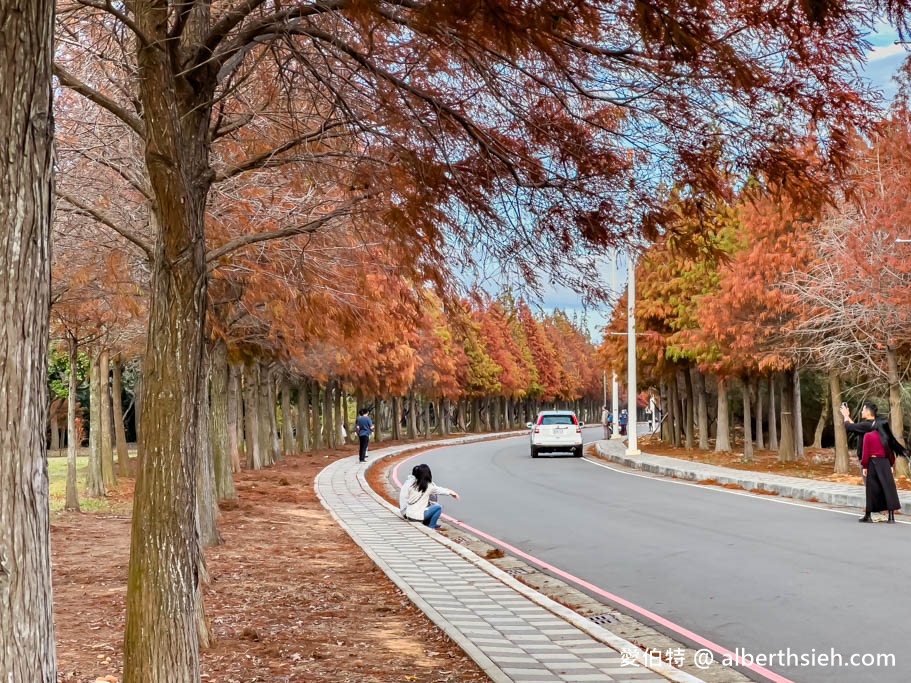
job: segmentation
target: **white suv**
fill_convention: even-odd
[[[572,411],[541,411],[534,422],[526,424],[530,431],[530,449],[531,457],[536,458],[542,452],[553,451],[571,452],[576,458],[583,455],[582,423]]]

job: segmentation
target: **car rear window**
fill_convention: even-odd
[[[542,415],[538,424],[543,425],[571,425],[577,423],[573,415]]]

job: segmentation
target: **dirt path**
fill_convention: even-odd
[[[319,503],[313,489],[314,475],[342,453],[322,453],[290,457],[267,470],[237,474],[238,502],[224,507],[219,524],[226,544],[206,551],[211,583],[206,593],[207,612],[216,642],[202,657],[202,680],[222,683],[327,681],[334,683],[488,681],[475,664],[402,595],[335,523]],[[128,516],[97,514],[60,514],[53,521],[54,590],[60,681],[94,682],[98,677],[120,682],[130,524]],[[123,497],[133,484],[127,481],[114,494]]]

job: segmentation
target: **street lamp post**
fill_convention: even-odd
[[[611,439],[621,439],[619,427],[619,384],[615,369],[612,373],[612,435]],[[612,291],[616,296],[617,290],[617,253],[615,250],[611,258],[612,270]]]
[[[637,382],[636,369],[637,365],[636,350],[635,307],[636,296],[635,281],[635,254],[630,248],[628,263],[628,399],[629,418],[628,423],[628,446],[626,452],[626,456],[635,456],[640,454],[637,442]]]

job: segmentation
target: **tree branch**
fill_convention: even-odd
[[[214,182],[220,182],[254,169],[263,168],[289,163],[283,160],[276,160],[275,157],[296,147],[319,139],[328,131],[343,125],[339,120],[331,123],[325,122],[318,128],[290,140],[275,148],[254,156],[240,163],[228,167],[216,175]]]
[[[119,226],[112,218],[89,206],[84,202],[64,192],[55,191],[56,196],[64,200],[73,206],[85,215],[87,215],[103,225],[113,230],[142,250],[151,261],[153,258],[153,250],[152,246],[133,233]]]
[[[113,114],[137,133],[140,137],[144,137],[144,126],[142,120],[114,101],[81,81],[55,61],[52,71],[62,85],[69,88]]]
[[[77,3],[105,12],[109,13],[120,21],[132,31],[143,46],[147,47],[151,42],[148,38],[128,16],[115,8],[110,0],[104,0],[104,3],[96,3],[89,0],[76,0]]]
[[[254,244],[305,234],[313,234],[328,223],[345,215],[350,215],[353,201],[340,208],[306,223],[279,230],[243,235],[230,240],[221,246],[208,252],[206,259],[210,269],[214,267],[214,263],[221,258],[244,247]]]

